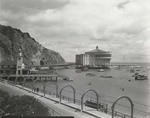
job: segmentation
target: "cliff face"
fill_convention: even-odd
[[[9,59],[13,59],[15,60],[18,55],[19,51],[19,49],[21,49],[23,54],[24,60],[25,65],[39,65],[41,61],[42,63],[42,64],[46,65],[64,63],[65,61],[60,54],[52,50],[50,50],[44,47],[36,41],[35,40],[35,39],[30,36],[29,33],[25,33],[21,32],[21,30],[13,28],[9,26],[6,26],[0,25],[0,63],[2,60]]]

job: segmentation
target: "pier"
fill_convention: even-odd
[[[10,78],[14,78],[16,82],[18,78],[29,79],[35,80],[38,79],[48,81],[53,81],[57,82],[58,81],[58,77],[63,79],[63,81],[66,77],[68,81],[72,81],[70,78],[64,75],[56,74],[34,74],[20,75],[15,75],[17,74],[12,75],[2,74],[1,76],[2,78],[6,78],[8,81]]]

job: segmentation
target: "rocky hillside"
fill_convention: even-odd
[[[2,60],[9,59],[13,59],[15,60],[19,52],[19,49],[21,49],[23,53],[24,61],[25,65],[39,65],[41,61],[43,63],[41,64],[47,65],[59,63],[64,63],[65,62],[61,55],[58,53],[52,50],[50,50],[44,47],[40,44],[33,38],[28,34],[30,33],[23,33],[21,30],[7,26],[0,25],[0,63]]]

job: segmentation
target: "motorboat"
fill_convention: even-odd
[[[91,76],[95,76],[95,74],[93,73],[87,73],[86,75],[87,77]]]
[[[139,73],[133,73],[135,74],[131,76],[134,77],[135,77],[139,75]]]
[[[148,76],[142,75],[137,75],[136,77],[135,75],[135,80],[147,80],[148,78]]]
[[[108,75],[103,75],[99,77],[106,78],[112,78],[114,76]]]
[[[104,72],[106,70],[102,69],[98,69],[97,72]]]

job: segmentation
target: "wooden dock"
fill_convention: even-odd
[[[58,82],[56,81],[58,81],[58,77],[63,79],[64,81],[66,77],[69,82],[70,78],[64,75],[54,74],[34,74],[20,75],[9,75],[3,74],[1,75],[0,76],[3,77],[7,78],[8,81],[10,77],[11,78],[23,78],[24,79],[25,78],[30,79],[28,78],[33,79],[47,80]]]

